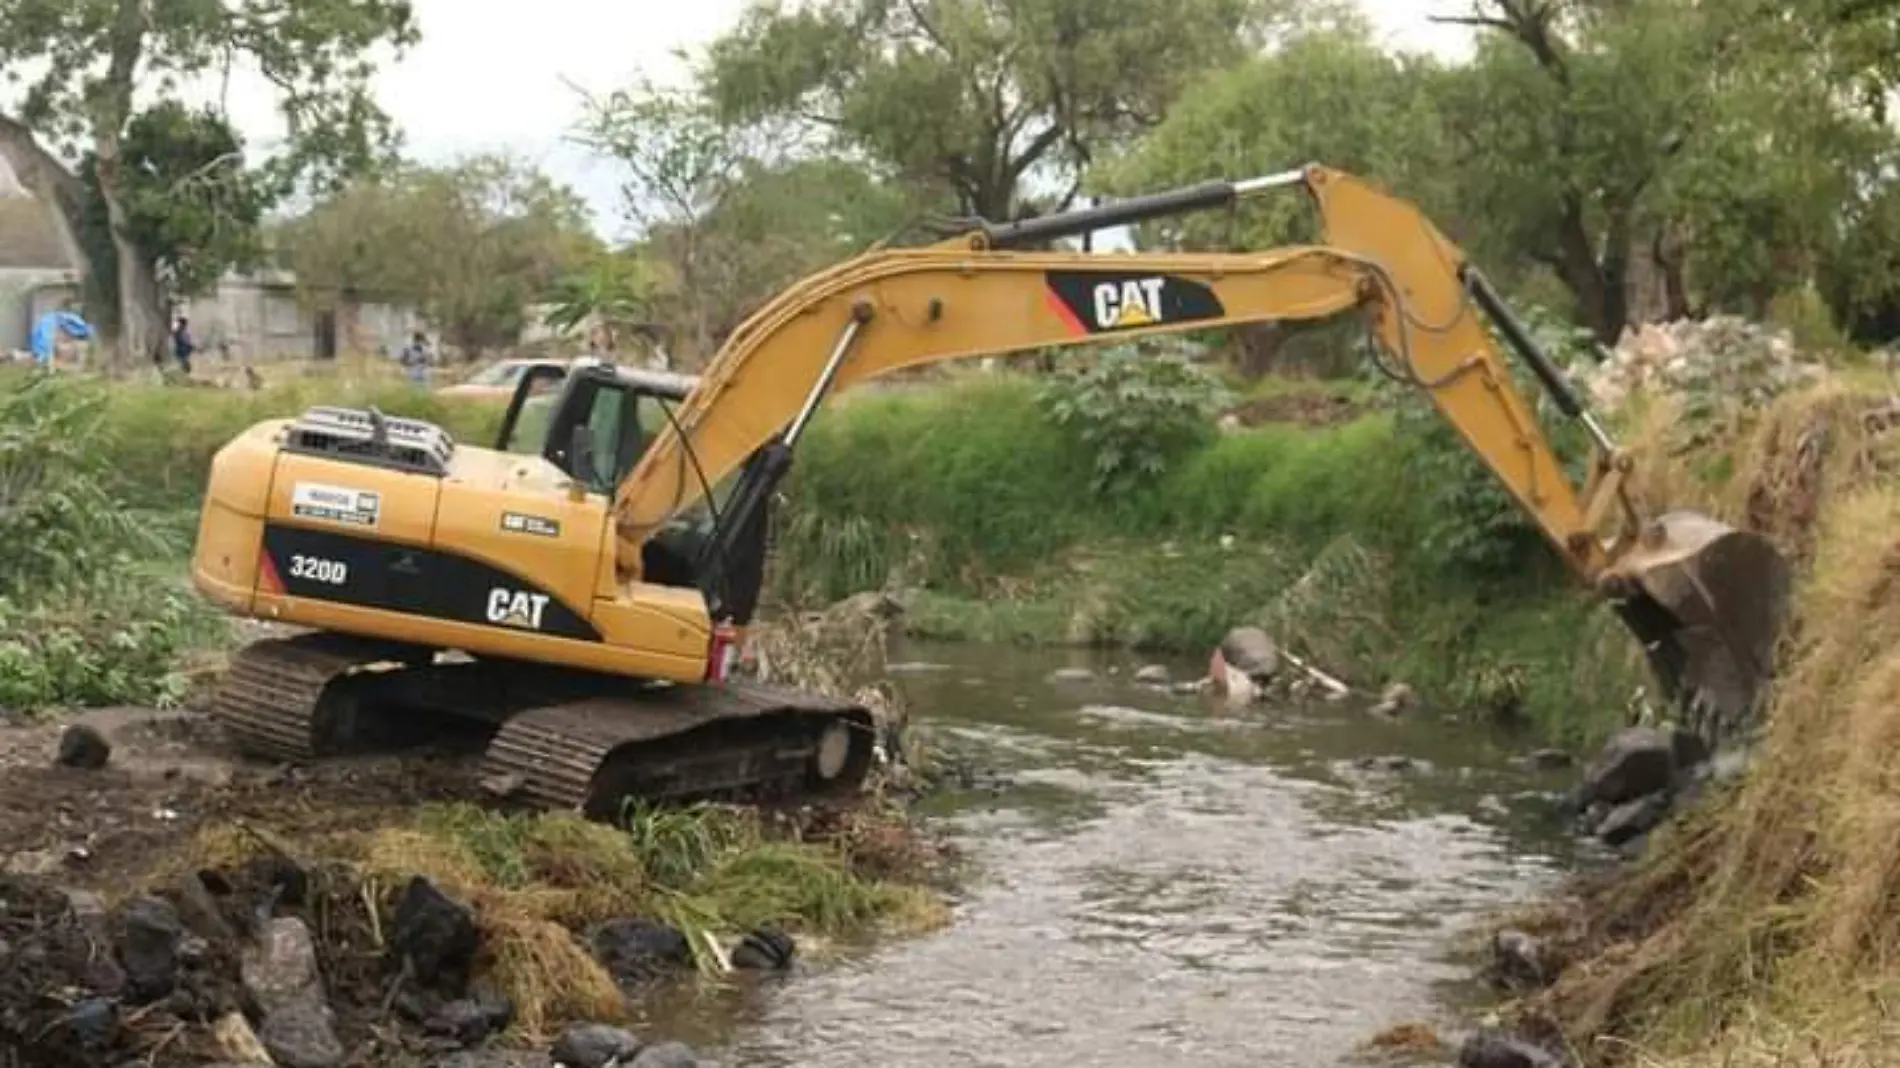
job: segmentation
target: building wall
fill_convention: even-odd
[[[73,272],[55,268],[15,267],[0,267],[0,345],[6,350],[24,350],[28,347],[32,325],[42,313],[59,307],[63,297],[78,294],[77,276]]]

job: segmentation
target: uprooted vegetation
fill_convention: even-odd
[[[1530,998],[1524,1009],[1557,1021],[1589,1062],[1698,1065],[1889,1064],[1892,1035],[1884,1006],[1897,991],[1890,964],[1899,948],[1900,804],[1894,799],[1891,752],[1900,735],[1900,603],[1894,589],[1900,570],[1900,495],[1891,482],[1900,460],[1891,395],[1835,381],[1783,397],[1744,436],[1675,449],[1692,431],[1670,411],[1648,413],[1649,493],[1666,492],[1677,501],[1699,488],[1700,502],[1732,522],[1769,533],[1798,562],[1795,616],[1783,645],[1775,694],[1747,776],[1656,834],[1635,872],[1596,882],[1552,918],[1557,955],[1572,962],[1549,989]]]

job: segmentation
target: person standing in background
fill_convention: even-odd
[[[188,376],[191,372],[190,358],[196,349],[196,344],[190,332],[188,319],[182,315],[177,318],[172,334],[173,355],[183,372]]]
[[[426,388],[429,382],[432,357],[426,337],[420,330],[413,334],[410,344],[405,346],[400,355],[399,361],[412,384]]]

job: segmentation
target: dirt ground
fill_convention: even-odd
[[[430,801],[479,798],[475,758],[420,756],[354,761],[298,770],[250,764],[233,757],[203,715],[193,710],[106,709],[90,711],[67,722],[96,727],[113,746],[109,766],[95,770],[58,766],[53,759],[66,723],[0,727],[0,868],[12,873],[50,876],[69,886],[113,892],[133,884],[208,825],[253,822],[320,833],[327,828],[360,827],[369,813]]]

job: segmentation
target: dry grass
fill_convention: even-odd
[[[812,957],[874,933],[922,931],[946,921],[948,909],[935,886],[949,855],[876,789],[861,804],[787,814],[716,805],[661,808],[631,806],[615,826],[552,813],[501,813],[468,802],[388,810],[338,809],[325,813],[320,825],[222,824],[207,828],[144,880],[152,886],[198,869],[236,870],[258,855],[279,854],[320,875],[319,914],[346,912],[353,918],[330,939],[326,921],[312,918],[321,943],[353,972],[375,976],[394,900],[411,877],[422,874],[475,911],[484,937],[477,972],[516,1004],[515,1030],[523,1039],[540,1039],[570,1020],[624,1020],[630,1013],[624,994],[582,941],[591,928],[610,919],[640,917],[668,922],[686,933],[704,978],[724,972],[724,951],[748,931],[769,923],[799,936],[801,956]],[[859,607],[757,630],[770,677],[834,693],[857,691],[886,717],[903,714],[893,695],[872,684],[882,667],[886,617]]]
[[[1786,642],[1765,741],[1747,781],[1656,841],[1637,876],[1592,892],[1573,948],[1581,959],[1543,1001],[1598,1062],[1688,1066],[1900,1063],[1888,1005],[1899,990],[1890,976],[1900,957],[1900,713],[1900,491],[1891,480],[1895,446],[1866,415],[1885,399],[1843,387],[1825,386],[1777,405],[1741,450],[1731,476],[1696,502],[1771,536],[1802,563],[1794,626]],[[1683,500],[1699,455],[1684,453],[1646,469],[1655,474],[1643,490]]]

